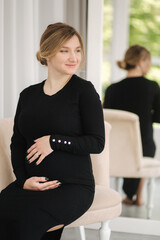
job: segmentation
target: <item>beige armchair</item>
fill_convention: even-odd
[[[92,205],[88,211],[82,216],[74,222],[66,227],[80,227],[81,239],[85,239],[84,225],[94,223],[101,222],[101,228],[99,232],[100,236],[100,240],[109,240],[110,236],[110,229],[108,225],[108,221],[119,216],[121,212],[121,199],[120,195],[109,187],[109,139],[110,125],[107,123],[105,123],[106,138],[106,142],[104,150],[101,154],[97,154],[90,156],[92,157],[93,171],[95,179],[96,185],[95,197]],[[13,119],[1,119],[0,122],[0,192],[4,188],[11,182],[15,179],[14,174],[13,176],[12,168],[10,160],[10,150],[9,148],[13,125]],[[47,230],[52,232],[52,229]]]
[[[160,176],[160,162],[155,159],[148,157],[143,157],[139,123],[139,118],[136,114],[124,111],[118,110],[108,109],[104,109],[104,119],[111,124],[112,130],[110,136],[110,176],[117,178],[117,179],[122,177],[129,178],[148,178],[147,214],[147,218],[151,218],[153,204],[154,178]],[[118,182],[117,184],[117,190],[118,188]]]

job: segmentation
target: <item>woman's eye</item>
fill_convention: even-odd
[[[60,50],[61,53],[67,53],[69,51],[65,50]]]
[[[78,53],[80,53],[82,51],[79,49],[75,51]]]

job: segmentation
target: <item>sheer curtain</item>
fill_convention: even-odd
[[[59,21],[68,23],[76,27],[77,30],[81,32],[82,36],[86,39],[86,11],[87,5],[86,0],[20,0],[0,0],[0,53],[1,51],[0,58],[0,118],[7,117],[12,117],[14,116],[19,94],[24,88],[30,85],[41,81],[46,78],[46,74],[47,68],[42,66],[37,62],[35,54],[39,47],[40,36],[48,24]]]

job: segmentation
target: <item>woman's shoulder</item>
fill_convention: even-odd
[[[72,86],[73,88],[72,87],[72,92],[74,92],[74,94],[81,96],[85,98],[91,98],[96,96],[96,97],[98,96],[99,98],[99,95],[96,90],[94,86],[91,81],[85,80],[85,79],[80,77],[76,75],[72,76],[74,77]]]
[[[125,85],[125,79],[121,79],[120,81],[114,82],[109,84],[106,88],[106,92],[112,91],[116,89],[118,89],[122,86]]]
[[[92,81],[89,81],[77,75],[74,75],[73,77],[77,86],[78,83],[78,86],[83,86],[81,87],[86,86],[84,87],[89,86],[94,85],[90,82]]]
[[[94,86],[91,81],[89,81],[76,75],[74,75],[73,78],[74,78],[73,81],[74,79],[73,84],[73,88],[77,88],[75,89],[78,90],[80,92],[85,92],[83,91],[87,92],[85,91],[95,90]]]
[[[45,80],[43,81],[42,82],[31,85],[25,88],[21,91],[20,95],[26,95],[30,94],[35,93],[40,89],[42,85]]]
[[[158,83],[154,80],[149,79],[145,77],[143,78],[147,84],[151,87],[155,88],[159,88],[159,87]]]

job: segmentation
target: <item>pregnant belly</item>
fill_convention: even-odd
[[[50,181],[51,180],[72,179],[80,179],[85,178],[89,179],[92,178],[92,170],[90,158],[88,155],[84,156],[77,155],[65,152],[55,151],[50,154],[38,165],[36,165],[36,161],[30,164],[26,163],[26,168],[28,176],[28,177],[37,176],[41,176],[48,177]]]

